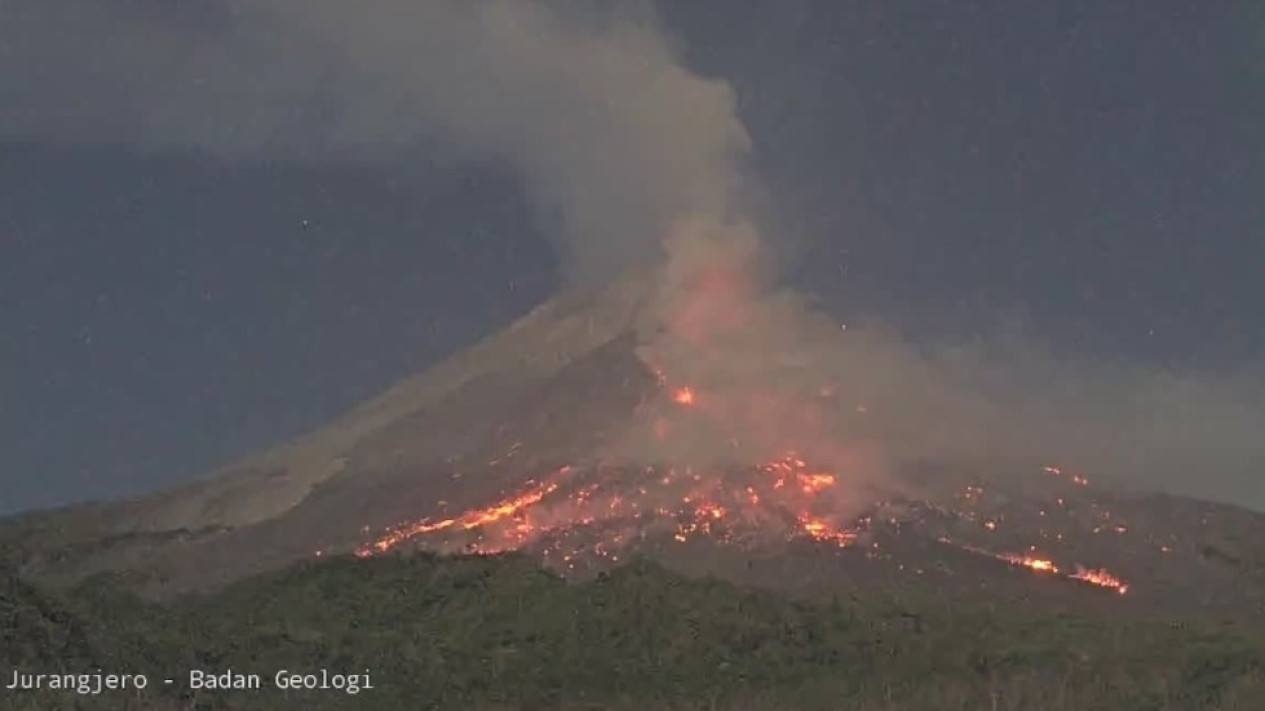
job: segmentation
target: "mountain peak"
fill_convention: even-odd
[[[1265,570],[1265,553],[1239,542],[1263,539],[1265,516],[1189,500],[1130,497],[1100,488],[1084,475],[1011,457],[984,463],[955,456],[951,417],[977,417],[950,398],[931,397],[939,412],[881,407],[908,390],[941,386],[906,350],[844,332],[792,292],[756,291],[741,271],[723,263],[683,275],[654,270],[629,275],[602,288],[565,291],[507,327],[422,373],[406,378],[329,425],[188,485],[129,502],[86,506],[10,522],[0,539],[19,549],[26,574],[53,580],[75,580],[101,570],[133,571],[155,593],[212,587],[305,558],[352,553],[367,557],[402,550],[533,554],[562,572],[581,576],[644,555],[691,573],[708,572],[744,582],[797,589],[861,585],[931,590],[943,595],[1000,595],[1118,612],[1121,607],[1265,615],[1265,579],[1245,586],[1243,572]]]

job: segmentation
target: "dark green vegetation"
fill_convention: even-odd
[[[808,603],[738,589],[726,583],[688,580],[649,563],[633,563],[593,582],[567,583],[546,573],[524,557],[444,559],[421,555],[370,560],[332,559],[241,582],[215,595],[155,605],[141,602],[101,577],[66,593],[38,589],[7,575],[0,584],[0,686],[12,680],[12,670],[147,673],[152,683],[147,692],[108,692],[94,699],[67,692],[15,692],[0,688],[0,707],[19,709],[119,708],[206,709],[841,709],[1016,710],[1265,709],[1265,646],[1242,630],[1188,623],[1116,621],[1037,615],[1017,609],[950,609],[934,601],[898,601],[871,595]],[[295,693],[288,697],[268,688],[276,669],[370,671],[374,688],[353,696],[331,690]],[[188,669],[259,673],[266,690],[193,693],[183,686]]]

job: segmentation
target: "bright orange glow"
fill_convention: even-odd
[[[550,483],[538,487],[484,509],[471,510],[456,518],[433,521],[426,519],[391,530],[368,546],[363,546],[355,552],[358,557],[365,557],[378,553],[383,553],[413,538],[451,528],[469,530],[488,525],[519,514],[522,510],[539,502],[558,488],[558,483]]]
[[[811,494],[818,492],[835,485],[835,478],[832,474],[818,473],[813,474],[801,474],[798,478],[801,483],[804,493]]]
[[[711,504],[707,504],[699,507],[699,512],[704,515],[716,519],[723,518],[726,512],[724,508],[718,505]]]
[[[1105,570],[1097,569],[1086,569],[1077,565],[1076,572],[1072,573],[1069,577],[1103,587],[1114,589],[1121,595],[1126,594],[1130,586],[1114,576]]]
[[[822,520],[801,516],[799,522],[802,530],[815,540],[833,543],[841,547],[846,547],[852,545],[858,536],[854,531],[835,529]]]
[[[362,557],[380,554],[409,543],[444,552],[492,553],[524,549],[541,555],[551,565],[574,571],[597,562],[613,562],[646,540],[652,545],[703,540],[720,545],[740,545],[772,539],[808,541],[843,548],[859,547],[869,555],[886,556],[869,536],[857,543],[871,526],[902,525],[892,513],[843,520],[842,509],[857,504],[857,485],[873,463],[883,464],[877,445],[834,440],[844,424],[869,421],[849,413],[883,412],[883,402],[855,403],[832,382],[795,394],[771,386],[728,389],[723,360],[728,338],[744,338],[753,319],[763,317],[750,298],[748,276],[735,264],[711,265],[681,284],[681,293],[662,324],[672,342],[662,352],[675,358],[680,351],[695,359],[690,367],[650,366],[659,387],[654,398],[637,406],[638,422],[675,455],[677,443],[692,455],[714,436],[748,461],[769,460],[746,470],[709,471],[687,467],[623,467],[617,462],[562,468],[487,506],[486,500],[458,515],[422,519],[387,529],[355,552]],[[945,540],[946,544],[1051,578],[1061,578],[1125,592],[1129,586],[1105,570],[1077,567],[1069,574],[1055,561],[1030,549],[1027,554],[999,553]],[[990,499],[983,488],[972,484],[935,512],[967,520],[994,532],[1003,518],[977,517],[974,509]],[[530,450],[518,442],[486,465],[497,477],[486,481],[502,481],[508,464],[525,464]],[[1088,480],[1051,466],[1044,471],[1082,487]],[[693,447],[699,418],[705,418],[700,447]],[[1051,506],[1051,519],[1063,512]],[[690,371],[689,380],[675,377]]]
[[[1051,560],[1022,555],[1008,554],[1001,554],[999,557],[1015,565],[1026,567],[1039,572],[1059,573],[1060,571]]]
[[[1088,569],[1080,565],[1074,565],[1074,573],[1065,573],[1050,559],[1032,554],[997,553],[980,548],[955,542],[947,537],[940,537],[940,541],[968,552],[994,558],[1016,566],[1026,568],[1037,572],[1056,576],[1114,590],[1123,596],[1128,590],[1130,586],[1104,569]]]
[[[458,516],[441,519],[425,519],[392,528],[356,552],[362,557],[385,552],[410,541],[431,541],[444,550],[460,544],[451,537],[465,530],[475,537],[465,542],[461,549],[488,554],[575,535],[579,527],[634,521],[637,528],[655,528],[655,521],[670,522],[673,538],[682,542],[700,534],[722,543],[735,542],[749,529],[782,529],[785,538],[805,537],[840,547],[852,546],[858,534],[853,530],[833,525],[828,517],[815,513],[817,494],[838,484],[836,475],[810,470],[805,459],[791,454],[765,465],[762,470],[773,475],[740,487],[725,487],[719,478],[690,470],[647,471],[648,477],[628,488],[625,472],[600,468],[584,471],[584,476],[599,480],[593,483],[570,482],[565,486],[561,478],[574,470],[565,468],[553,476],[493,505],[470,510]],[[589,553],[613,560],[628,539],[622,535],[589,549]],[[566,552],[568,566],[577,560],[578,548]]]

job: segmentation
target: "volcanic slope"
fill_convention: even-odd
[[[443,552],[527,551],[561,572],[583,577],[640,555],[656,558],[682,571],[805,593],[859,586],[946,597],[1005,597],[1076,611],[1186,613],[1240,619],[1265,618],[1265,515],[1187,499],[1112,492],[1086,476],[1043,462],[966,463],[896,459],[843,432],[864,431],[866,412],[832,384],[804,376],[811,349],[764,347],[789,309],[815,335],[837,328],[821,318],[801,319],[798,301],[773,299],[743,319],[767,319],[751,357],[737,363],[715,359],[725,339],[708,339],[697,360],[678,357],[691,339],[671,340],[654,318],[661,296],[659,276],[641,273],[599,290],[565,293],[463,353],[388,390],[329,426],[187,486],[139,499],[21,516],[0,524],[0,541],[28,577],[67,583],[102,570],[124,571],[151,594],[210,588],[304,558],[349,552],[368,557],[421,548]]]
[[[208,584],[202,561],[217,560],[215,577],[225,581],[309,554],[324,546],[353,548],[367,531],[428,510],[447,498],[455,505],[479,502],[545,462],[580,457],[600,420],[620,417],[619,391],[627,402],[652,383],[645,370],[631,361],[634,322],[651,290],[649,279],[631,277],[600,291],[573,291],[546,302],[509,327],[428,370],[404,380],[324,428],[226,467],[194,483],[129,501],[93,503],[57,511],[19,515],[0,522],[0,543],[27,559],[25,570],[51,579],[74,578],[100,570],[139,567],[165,571],[173,583]],[[492,460],[508,451],[512,434],[520,428],[524,435],[549,431],[516,459],[514,468],[494,466]],[[599,389],[580,381],[596,368],[604,373]],[[185,564],[204,570],[182,575]],[[545,409],[542,397],[553,397],[553,405]]]

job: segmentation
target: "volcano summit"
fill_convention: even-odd
[[[997,596],[1057,607],[1106,611],[1144,610],[1265,619],[1265,517],[1229,506],[1099,487],[1096,479],[1007,446],[1017,435],[979,400],[961,397],[955,377],[940,361],[918,361],[883,334],[841,328],[792,293],[758,289],[739,262],[722,260],[683,279],[669,269],[634,273],[604,288],[566,292],[486,340],[367,402],[329,426],[181,488],[126,502],[94,504],[10,519],[0,531],[9,554],[33,578],[69,582],[103,570],[121,571],[150,595],[209,588],[301,559],[353,553],[361,558],[419,549],[450,553],[527,551],[565,575],[586,576],[643,555],[687,572],[805,593],[864,587],[946,595]],[[996,424],[994,452],[963,446],[966,422]],[[902,406],[918,391],[922,412]]]

